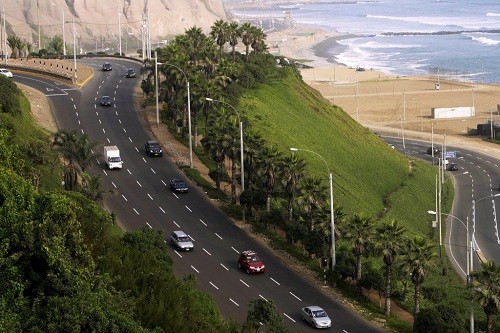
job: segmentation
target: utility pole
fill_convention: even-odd
[[[39,8],[39,0],[37,0],[37,13],[38,29],[38,51],[42,50],[41,49],[41,42],[40,29],[40,25]]]
[[[6,43],[6,39],[7,35],[6,30],[6,19],[5,8],[3,11],[3,29],[4,33],[2,41],[2,47],[4,51],[4,64],[7,64],[7,56],[6,51],[7,53]]]
[[[122,49],[121,34],[121,15],[118,0],[117,1],[117,5],[118,23],[118,29],[119,49],[119,54],[121,57],[122,53]]]

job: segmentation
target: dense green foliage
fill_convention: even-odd
[[[121,231],[115,224],[112,215],[77,191],[61,191],[61,170],[58,152],[51,145],[49,136],[33,123],[25,97],[16,89],[9,88],[13,93],[8,97],[17,100],[21,107],[10,113],[0,114],[0,238],[0,332],[170,332],[174,327],[177,332],[228,332],[237,327],[223,322],[216,307],[209,296],[196,290],[193,276],[180,281],[175,278],[163,235],[148,229],[129,233]],[[72,156],[73,149],[61,151],[65,157]],[[87,142],[85,138],[75,138],[75,142]],[[37,147],[34,151],[24,147]]]
[[[162,72],[166,78],[159,86],[164,107],[162,118],[174,132],[180,133],[181,141],[187,142],[189,109],[195,143],[200,141],[204,151],[195,150],[205,160],[209,159],[210,175],[219,189],[225,181],[231,186],[230,203],[222,208],[233,217],[243,216],[261,232],[321,274],[320,259],[328,257],[331,240],[330,223],[328,173],[333,173],[337,250],[337,264],[327,280],[341,288],[349,277],[361,287],[377,289],[386,296],[384,315],[391,314],[391,298],[395,298],[418,317],[421,309],[446,307],[451,303],[469,298],[467,291],[447,260],[435,260],[438,249],[438,232],[430,225],[432,218],[426,212],[434,208],[436,168],[398,153],[303,82],[294,66],[265,53],[261,42],[245,42],[248,27],[229,26],[223,22],[216,22],[209,37],[194,27],[158,52]],[[245,191],[238,196],[241,209],[237,209],[237,184],[240,178],[240,142],[238,124],[241,119],[244,130],[244,149]],[[453,197],[453,188],[448,180],[444,185],[442,194],[444,211],[449,211]],[[451,318],[441,318],[450,330],[462,331],[465,322]],[[350,234],[359,213],[369,218],[371,225],[361,224],[356,235]],[[238,36],[247,47],[244,55],[234,51]],[[232,51],[225,54],[223,45],[228,41]],[[190,93],[186,90],[187,80],[191,85]],[[397,322],[398,331],[409,331],[402,328]],[[192,103],[187,109],[186,98]],[[290,153],[290,147],[299,149]]]

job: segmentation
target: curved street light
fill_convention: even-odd
[[[158,97],[157,66],[160,65],[171,66],[179,70],[183,74],[186,81],[187,95],[188,122],[189,144],[189,158],[190,168],[193,168],[193,153],[192,142],[191,119],[190,95],[190,87],[189,82],[187,76],[183,70],[176,65],[169,63],[159,63],[157,60],[157,53],[155,50],[155,68],[156,102],[156,116],[157,126],[159,126],[159,110]]]
[[[290,151],[294,152],[299,151],[303,151],[315,154],[322,159],[326,166],[329,175],[330,197],[330,203],[331,225],[331,235],[332,239],[331,244],[331,256],[332,258],[331,271],[333,271],[336,264],[335,240],[335,229],[334,214],[333,191],[333,177],[328,164],[326,160],[318,153],[311,150],[295,148],[291,147]]]
[[[211,102],[216,102],[229,106],[236,114],[238,118],[239,123],[240,137],[240,163],[241,185],[241,192],[244,192],[245,188],[244,183],[244,161],[243,140],[243,127],[239,112],[237,111],[235,107],[228,103],[220,100],[216,100],[211,98],[206,97],[205,100]],[[241,202],[241,193],[240,195],[240,204]]]
[[[465,271],[467,282],[470,286],[472,282],[471,277],[471,273],[473,270],[473,250],[475,250],[474,244],[475,220],[475,206],[476,202],[483,200],[500,196],[500,194],[495,194],[489,196],[483,197],[479,199],[472,201],[472,205],[467,214],[467,221],[466,223],[462,220],[454,215],[450,214],[442,213],[440,214],[454,218],[461,222],[464,227],[465,225],[467,232],[467,243],[466,247],[467,253],[466,263],[467,267]],[[470,316],[470,332],[474,333],[474,315],[472,303],[472,299],[471,297]],[[472,219],[473,217],[472,226],[473,231],[471,236],[469,229],[469,216],[472,210]],[[436,211],[428,211],[429,214],[433,215],[437,215]]]

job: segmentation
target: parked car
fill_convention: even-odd
[[[188,191],[188,187],[186,183],[181,179],[176,178],[170,180],[170,186],[171,190],[175,193],[187,193]]]
[[[156,141],[146,141],[144,147],[145,145],[145,150],[148,155],[151,156],[162,156],[162,149],[160,143]]]
[[[315,328],[327,328],[331,327],[331,320],[325,311],[321,307],[317,306],[309,306],[301,309],[301,316],[303,320],[307,322]]]
[[[249,250],[241,252],[238,261],[238,268],[245,270],[247,274],[258,273],[265,273],[266,267],[262,259],[258,255],[255,251]]]
[[[8,69],[2,68],[0,68],[0,74],[1,74],[9,78],[12,78],[13,76],[12,71],[11,73]]]
[[[434,155],[439,155],[441,152],[439,148],[437,147],[429,147],[427,150],[427,154],[430,155],[432,155],[433,154],[433,150],[434,150]]]
[[[100,101],[100,105],[103,106],[110,106],[112,105],[112,101],[110,97],[108,96],[102,96]]]
[[[170,241],[172,245],[173,246],[179,251],[191,251],[194,249],[194,245],[191,238],[181,230],[177,230],[172,233],[170,237]]]
[[[102,66],[102,70],[105,71],[112,71],[112,67],[111,63],[107,62],[105,62]]]
[[[449,163],[448,166],[448,170],[451,171],[457,171],[458,169],[458,165],[455,163]]]
[[[133,69],[130,68],[126,70],[126,77],[129,78],[134,78],[136,77],[136,73],[134,69]]]

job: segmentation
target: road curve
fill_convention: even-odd
[[[320,286],[310,284],[306,278],[275,257],[273,253],[231,222],[211,201],[205,194],[194,186],[190,186],[190,193],[182,195],[173,194],[168,187],[169,178],[180,177],[189,182],[173,163],[166,157],[150,158],[145,155],[143,143],[153,137],[145,128],[143,121],[134,107],[133,92],[140,78],[124,78],[125,69],[130,67],[140,72],[139,64],[112,59],[113,70],[109,72],[99,71],[104,60],[94,59],[83,59],[84,63],[95,70],[94,78],[81,90],[49,79],[20,74],[15,76],[15,81],[31,86],[45,93],[53,110],[59,128],[89,135],[90,140],[118,146],[124,161],[123,170],[107,170],[101,157],[89,172],[103,177],[103,185],[115,189],[115,194],[105,200],[105,208],[115,213],[122,226],[128,230],[134,230],[145,227],[164,231],[166,240],[172,231],[180,229],[190,235],[195,245],[195,251],[181,254],[170,247],[169,252],[174,261],[174,271],[179,278],[192,273],[196,278],[198,287],[212,296],[224,317],[242,322],[246,317],[248,303],[252,298],[273,299],[277,310],[282,315],[287,326],[293,331],[313,332],[300,318],[300,308],[312,304],[322,306],[333,319],[332,331],[345,333],[380,332],[384,330],[372,324],[348,307],[325,293]],[[260,275],[249,275],[237,269],[238,252],[248,249],[256,250],[265,261],[268,271]],[[114,101],[112,107],[101,107],[98,102],[101,95],[110,95]]]

